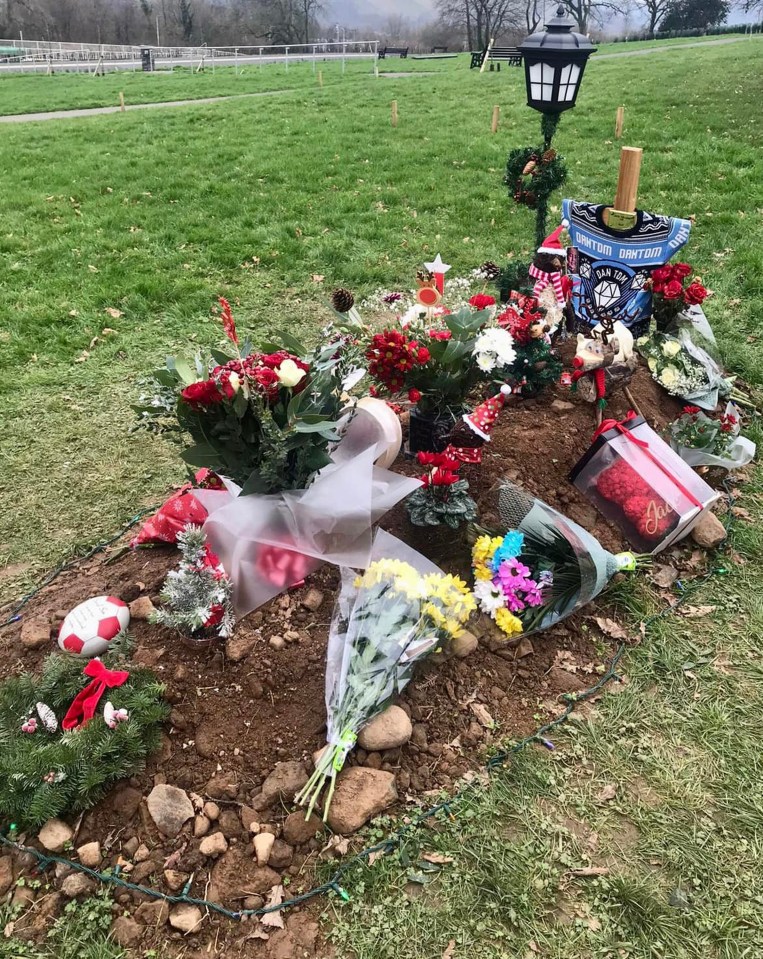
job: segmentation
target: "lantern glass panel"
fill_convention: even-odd
[[[581,68],[576,64],[567,64],[561,71],[559,90],[559,100],[564,102],[574,100]]]
[[[553,97],[554,73],[554,67],[546,63],[535,63],[530,68],[530,77],[532,98],[536,100],[551,101]]]

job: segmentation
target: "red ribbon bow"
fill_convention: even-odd
[[[129,672],[108,670],[99,659],[95,658],[88,662],[84,669],[84,674],[92,678],[91,682],[77,695],[71,704],[62,722],[62,728],[68,731],[84,725],[92,719],[101,697],[107,688],[115,688],[124,684],[130,676]]]
[[[630,409],[622,421],[611,419],[604,420],[594,433],[592,438],[593,442],[608,431],[614,429],[621,433],[628,441],[638,446],[651,462],[659,468],[691,503],[695,507],[702,508],[702,504],[672,473],[666,466],[652,454],[646,441],[636,438],[624,424],[637,418],[636,412]]]

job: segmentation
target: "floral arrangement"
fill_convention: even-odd
[[[375,547],[376,557],[361,576],[344,569],[341,591],[330,629],[326,676],[327,743],[307,784],[296,798],[298,803],[307,806],[307,818],[311,814],[326,783],[330,786],[323,808],[324,821],[328,815],[336,778],[357,738],[358,732],[386,706],[409,682],[416,664],[460,635],[476,604],[466,584],[457,577],[444,574],[418,554],[387,534],[378,533]],[[394,557],[396,551],[406,559]]]
[[[734,469],[746,465],[754,458],[756,448],[754,443],[740,434],[740,418],[738,408],[732,403],[728,403],[724,412],[717,416],[709,416],[697,406],[686,406],[679,417],[668,426],[665,434],[672,448],[691,466],[715,466],[727,469]]]
[[[381,288],[372,292],[360,304],[363,310],[375,313],[393,313],[404,326],[410,323],[415,323],[427,317],[427,309],[417,301],[417,290],[395,290]],[[484,291],[485,283],[490,280],[486,277],[476,275],[476,271],[469,277],[449,276],[444,279],[441,303],[431,311],[433,316],[442,316],[460,309],[467,305],[478,286]]]
[[[342,352],[335,343],[327,343],[311,354],[291,336],[281,335],[288,348],[257,351],[241,345],[229,303],[220,297],[222,328],[235,350],[235,356],[212,350],[212,360],[206,363],[197,355],[194,365],[169,357],[166,368],[153,373],[156,394],[147,405],[136,407],[143,422],[171,422],[169,427],[191,435],[195,444],[183,451],[182,458],[190,465],[209,468],[243,486],[243,493],[269,493],[306,487],[315,472],[330,463],[329,445],[338,439],[337,421],[342,409],[343,379]]]
[[[674,264],[666,264],[652,271],[650,282],[653,294],[653,314],[658,331],[664,332],[667,328],[686,307],[703,303],[710,293],[697,278],[690,279],[694,269],[688,263],[678,263]]]
[[[201,527],[190,524],[176,537],[182,556],[178,569],[168,572],[160,597],[161,601],[169,608],[155,611],[150,618],[152,622],[192,634],[202,631],[215,631],[219,637],[226,638],[231,635],[235,623],[232,605],[232,584],[216,554],[210,548]]]
[[[409,518],[415,526],[430,526],[445,525],[455,530],[463,523],[477,519],[477,505],[469,494],[469,482],[458,475],[463,462],[445,452],[441,453],[422,452],[417,453],[417,460],[420,465],[428,467],[427,472],[420,477],[424,485],[409,496],[405,503]]]
[[[708,374],[705,366],[687,351],[678,337],[659,332],[639,338],[635,343],[639,352],[646,360],[653,378],[671,394],[689,399],[708,390]]]
[[[483,373],[490,373],[499,368],[510,367],[516,358],[516,351],[513,337],[507,329],[499,326],[482,330],[476,337],[473,350],[473,354],[478,369]]]
[[[527,396],[535,395],[545,386],[558,381],[562,371],[562,362],[550,345],[550,329],[546,321],[546,312],[535,297],[511,290],[506,308],[496,317],[497,324],[511,334],[514,344],[515,358],[509,370],[501,371],[504,379],[514,383],[515,391]]]

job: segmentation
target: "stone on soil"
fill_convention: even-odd
[[[256,640],[256,636],[252,634],[240,634],[230,636],[226,642],[225,650],[227,658],[233,662],[240,662],[247,658],[253,650]]]
[[[199,931],[202,921],[202,915],[201,911],[198,907],[188,904],[179,904],[172,909],[169,916],[169,922],[172,927],[184,934],[191,934]]]
[[[48,645],[51,641],[51,629],[49,623],[44,620],[31,620],[22,622],[21,635],[21,642],[24,647],[28,649],[37,649]]]
[[[320,818],[313,813],[306,822],[304,812],[296,811],[288,815],[283,824],[283,837],[286,842],[294,846],[299,846],[314,838],[317,833],[323,832],[325,827]]]
[[[303,606],[315,613],[323,603],[324,596],[323,592],[312,587],[302,601]]]
[[[188,878],[188,874],[172,869],[168,869],[164,871],[164,880],[169,889],[174,892],[180,891],[184,886]]]
[[[202,839],[199,849],[202,855],[214,858],[224,854],[228,848],[228,844],[226,839],[222,832],[217,832]]]
[[[464,658],[474,652],[478,647],[478,639],[474,634],[468,631],[464,631],[461,635],[451,640],[450,646],[450,650],[453,655],[458,658]]]
[[[80,846],[76,851],[80,862],[85,866],[92,869],[96,869],[101,864],[101,849],[99,841],[94,841]]]
[[[271,833],[262,832],[254,837],[254,849],[258,866],[267,866],[271,851],[275,842],[275,838]]]
[[[61,885],[61,891],[64,896],[70,899],[89,894],[94,890],[95,886],[94,881],[84,874],[75,872],[67,876],[63,881]]]
[[[47,821],[43,826],[39,833],[38,838],[40,843],[47,851],[57,853],[63,851],[65,844],[69,842],[73,836],[73,831],[67,824],[60,820],[54,818]]]
[[[220,807],[215,802],[206,802],[203,807],[203,813],[209,820],[216,821],[220,815]]]
[[[158,926],[162,925],[167,921],[169,913],[169,907],[167,903],[161,900],[152,900],[152,901],[141,904],[135,912],[135,919],[147,926]]]
[[[131,619],[138,620],[148,620],[151,614],[155,612],[155,607],[150,598],[144,595],[137,598],[129,604],[129,610]]]
[[[328,816],[328,824],[333,831],[344,835],[348,835],[358,830],[370,820],[394,803],[398,798],[394,775],[388,772],[360,767],[352,767],[343,771],[338,778],[335,792]]]
[[[290,761],[278,763],[273,771],[265,780],[262,787],[261,793],[253,798],[251,804],[254,809],[260,811],[265,809],[278,800],[290,803],[308,781],[308,775],[303,765],[298,762]]]
[[[279,870],[288,868],[292,863],[294,856],[294,852],[293,847],[279,839],[275,839],[269,857],[267,864],[271,867]]]
[[[153,788],[147,799],[147,805],[148,811],[158,830],[164,835],[170,838],[176,837],[185,823],[194,816],[194,810],[190,799],[184,790],[177,787],[161,783]]]
[[[724,525],[712,511],[706,510],[691,531],[691,538],[700,546],[707,549],[713,549],[720,545],[726,538],[726,531]]]
[[[205,836],[209,831],[211,824],[209,819],[203,815],[197,815],[194,819],[193,836],[197,838]]]
[[[135,920],[127,916],[119,916],[113,923],[111,927],[111,936],[118,944],[126,948],[134,947],[141,939],[143,932],[143,927]]]
[[[358,739],[358,744],[368,752],[377,752],[402,746],[410,740],[412,732],[412,724],[406,712],[400,707],[396,705],[391,705],[376,717],[361,730]]]

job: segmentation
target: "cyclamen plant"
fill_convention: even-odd
[[[653,293],[653,314],[658,331],[664,332],[681,312],[689,306],[702,304],[710,293],[697,278],[688,283],[694,269],[687,263],[677,263],[667,264],[652,271],[650,282]]]
[[[716,456],[722,457],[728,455],[735,442],[739,429],[739,418],[732,413],[726,412],[716,419],[705,414],[699,407],[689,405],[684,407],[680,416],[668,426],[668,439],[678,447],[701,450]]]
[[[445,525],[456,530],[462,523],[474,520],[477,516],[477,505],[469,494],[469,482],[458,475],[462,462],[444,453],[419,452],[416,457],[420,465],[428,467],[428,471],[421,478],[424,485],[407,498],[406,507],[411,522],[418,526],[432,526]]]

